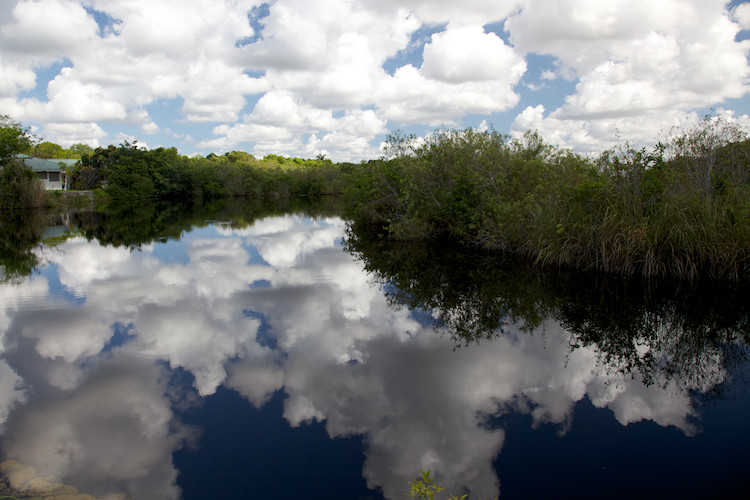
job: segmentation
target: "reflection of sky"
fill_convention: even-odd
[[[179,425],[172,411],[187,396],[170,386],[168,368],[188,371],[198,394],[209,397],[221,384],[236,391],[258,408],[284,389],[283,417],[294,427],[320,420],[331,437],[364,435],[367,449],[364,474],[370,488],[380,487],[388,498],[399,498],[417,469],[432,469],[453,492],[471,486],[483,499],[497,496],[498,484],[492,465],[506,438],[503,430],[479,425],[488,417],[519,412],[531,415],[533,425],[554,423],[563,433],[570,427],[576,403],[586,397],[598,408],[609,408],[621,425],[648,419],[691,435],[697,431],[689,395],[672,387],[644,386],[639,379],[603,372],[594,351],[583,348],[570,352],[568,334],[551,321],[533,336],[519,333],[455,351],[447,337],[434,334],[423,311],[392,310],[359,263],[339,248],[344,229],[342,220],[289,216],[264,219],[247,228],[210,227],[186,233],[182,240],[151,244],[137,251],[108,247],[78,237],[45,252],[49,265],[20,285],[0,287],[0,353],[0,420],[5,431],[5,456],[33,466],[39,475],[74,484],[83,491],[105,494],[121,491],[134,498],[177,498],[171,452],[195,438],[195,430]]]

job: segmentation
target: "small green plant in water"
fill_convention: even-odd
[[[425,471],[420,469],[422,478],[417,478],[412,482],[408,483],[411,487],[410,498],[426,498],[430,500],[434,500],[434,495],[445,489],[440,485],[435,483],[433,479],[430,476],[432,470]]]
[[[425,471],[420,469],[421,474],[421,478],[417,478],[412,482],[409,483],[411,490],[408,497],[415,498],[425,498],[430,500],[434,500],[435,495],[445,489],[442,485],[435,483],[433,479],[430,476],[432,470]],[[465,494],[459,497],[452,495],[448,496],[448,500],[465,500],[469,496]]]
[[[417,477],[414,481],[409,483],[411,490],[408,496],[412,498],[423,498],[431,500],[434,500],[435,495],[445,489],[442,485],[435,483],[431,476],[431,470],[425,471],[420,469],[421,474],[421,478]],[[452,494],[446,498],[449,500],[468,500],[468,494],[464,494],[459,496]],[[497,496],[494,500],[498,500]]]

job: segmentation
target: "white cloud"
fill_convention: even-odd
[[[6,50],[28,57],[33,61],[44,59],[52,59],[64,56],[70,51],[80,50],[81,44],[89,43],[96,35],[98,29],[95,21],[87,15],[80,2],[61,0],[39,0],[35,1],[19,1],[13,9],[14,22],[0,27],[0,45]]]
[[[700,118],[696,113],[687,114],[681,111],[675,111],[636,116],[628,116],[627,112],[622,115],[598,120],[570,119],[561,117],[558,110],[548,114],[542,104],[534,107],[529,106],[515,118],[511,128],[511,135],[519,137],[527,130],[537,130],[547,143],[570,148],[583,153],[599,153],[621,143],[626,140],[637,146],[651,147],[668,135],[672,129],[683,126],[689,122],[696,122]]]
[[[742,3],[735,8],[732,13],[732,17],[737,21],[742,30],[750,30],[750,3]]]
[[[4,360],[0,360],[0,431],[2,431],[6,420],[10,412],[15,405],[19,403],[23,403],[26,399],[25,392],[22,386],[23,380],[18,375]]]
[[[36,83],[36,74],[31,67],[25,67],[21,64],[6,60],[2,54],[0,54],[0,75],[3,75],[0,79],[0,98],[14,97],[19,90],[28,90],[33,89]],[[11,103],[6,103],[4,107],[9,107]]]
[[[532,1],[518,14],[511,17],[506,24],[513,42],[522,50],[546,53],[555,56],[578,82],[574,93],[565,97],[565,103],[542,120],[538,107],[529,106],[516,119],[512,129],[517,132],[524,127],[537,128],[552,140],[591,152],[593,146],[605,147],[616,135],[636,143],[655,143],[663,132],[691,115],[691,111],[747,94],[750,70],[747,59],[750,44],[734,42],[738,27],[730,21],[722,1],[695,1],[676,4],[673,0],[625,2],[590,2],[567,0],[543,7],[540,2]]]
[[[170,457],[184,440],[191,438],[189,432],[173,419],[169,401],[163,396],[166,389],[162,371],[154,365],[135,359],[121,359],[100,363],[93,368],[86,383],[70,391],[47,391],[45,399],[36,398],[23,410],[21,417],[9,422],[9,433],[4,442],[5,452],[19,462],[34,469],[6,469],[10,483],[20,489],[35,478],[28,475],[35,470],[37,483],[43,484],[73,482],[75,487],[85,492],[102,492],[106,495],[127,492],[128,496],[146,499],[176,499],[181,495],[176,484],[177,472]]]
[[[482,23],[482,24],[498,22],[503,20],[519,6],[523,4],[525,0],[468,0],[458,3],[451,0],[419,0],[408,2],[408,8],[421,21],[428,24],[437,24],[450,21],[457,25],[462,25]],[[387,12],[400,8],[404,8],[404,2],[396,0],[364,0],[363,4],[376,11]]]
[[[736,35],[750,24],[747,4],[740,4],[730,13],[724,0],[559,0],[491,0],[398,2],[394,0],[281,0],[266,4],[268,15],[251,23],[248,16],[261,0],[130,0],[15,0],[0,8],[0,105],[16,119],[38,128],[40,135],[57,142],[106,143],[137,126],[142,134],[159,134],[168,127],[176,133],[159,135],[155,142],[184,147],[191,136],[204,153],[234,149],[299,156],[326,154],[334,160],[358,160],[380,156],[378,144],[390,128],[415,125],[464,127],[482,120],[504,120],[506,111],[519,115],[515,127],[527,119],[520,115],[542,103],[568,134],[576,130],[589,131],[581,141],[600,147],[608,145],[609,130],[629,131],[628,119],[652,132],[682,116],[710,106],[726,106],[748,94],[750,41],[736,42]],[[543,85],[520,81],[539,55],[549,57],[550,68],[540,68]],[[98,26],[91,9],[108,18],[107,26]],[[513,109],[522,101],[525,109]]]
[[[509,84],[515,84],[526,69],[525,61],[493,33],[485,33],[480,25],[453,28],[432,35],[432,39],[424,48],[424,60],[421,71],[426,77],[450,83],[496,80],[500,78],[507,78]]]

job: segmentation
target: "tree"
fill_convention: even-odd
[[[48,141],[44,141],[32,147],[32,156],[48,159],[63,159],[71,157],[71,152],[64,149],[60,145]]]
[[[34,139],[29,130],[28,127],[24,127],[7,115],[0,115],[0,165],[4,165],[17,154],[29,153],[33,144]]]
[[[77,157],[83,157],[83,155],[90,155],[94,153],[94,148],[86,144],[80,143],[71,145],[68,149],[72,154]]]

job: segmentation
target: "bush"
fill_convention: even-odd
[[[0,169],[0,210],[9,211],[17,211],[32,208],[43,207],[45,204],[45,190],[38,176],[28,167],[19,161],[9,160]]]
[[[617,274],[650,277],[670,276],[694,280],[703,276],[736,281],[750,274],[750,154],[750,142],[737,127],[709,117],[694,128],[652,148],[637,149],[627,145],[605,152],[596,161],[544,143],[536,133],[530,132],[516,140],[491,132],[440,130],[426,140],[396,134],[388,139],[392,158],[364,164],[347,173],[345,195],[347,214],[356,224],[375,224],[389,238],[400,239],[450,238],[469,246],[511,252],[543,265],[583,268]]]

